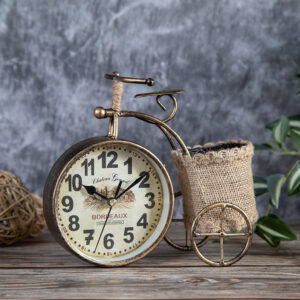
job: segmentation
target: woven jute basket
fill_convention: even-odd
[[[189,148],[190,155],[184,155],[181,150],[176,150],[172,151],[172,155],[179,178],[181,190],[183,195],[184,221],[187,230],[190,230],[194,219],[201,210],[209,205],[219,202],[224,202],[234,204],[243,210],[247,215],[251,223],[254,223],[258,217],[255,201],[251,163],[254,150],[252,143],[248,141],[240,140],[231,140],[226,142],[208,143],[203,146],[199,145]],[[237,211],[226,209],[223,216],[223,222],[224,230],[231,231],[235,231],[242,230],[246,225],[244,219]],[[206,232],[214,232],[220,230],[220,211],[216,209],[206,213],[201,219],[199,227]]]

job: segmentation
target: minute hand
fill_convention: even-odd
[[[146,175],[145,172],[144,174],[135,180],[130,186],[120,193],[116,199],[120,198],[123,194],[124,194],[134,186],[140,182]]]

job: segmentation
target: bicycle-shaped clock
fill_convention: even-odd
[[[59,243],[72,253],[87,261],[103,266],[122,266],[141,259],[157,246],[163,238],[173,247],[183,250],[195,250],[198,256],[208,264],[222,266],[232,264],[244,255],[250,244],[252,233],[251,225],[245,213],[237,206],[226,203],[218,203],[197,212],[193,225],[188,229],[186,237],[190,236],[192,245],[188,245],[188,237],[185,245],[179,245],[166,236],[167,231],[172,221],[174,206],[174,197],[181,193],[174,194],[172,183],[166,169],[160,160],[146,148],[133,142],[118,139],[118,118],[133,117],[155,125],[164,133],[172,148],[176,150],[176,142],[184,155],[191,156],[190,151],[179,136],[167,123],[177,112],[177,103],[174,95],[183,92],[182,90],[166,91],[136,95],[135,97],[156,96],[156,103],[165,110],[159,99],[165,95],[172,100],[173,109],[170,115],[162,120],[150,115],[139,112],[121,110],[123,89],[124,83],[133,83],[154,85],[154,80],[128,77],[122,77],[116,72],[112,74],[106,74],[105,78],[113,80],[113,88],[112,105],[109,110],[98,106],[94,112],[95,117],[99,119],[109,118],[108,136],[89,138],[74,145],[65,152],[56,162],[50,172],[45,185],[44,194],[44,212],[48,227]],[[226,233],[222,228],[217,232],[201,233],[198,229],[198,224],[204,213],[219,206],[221,223],[225,209],[235,209],[245,220],[248,229],[243,233]],[[242,235],[247,237],[246,245],[240,254],[230,261],[224,261],[223,250],[223,238],[233,235]],[[207,259],[199,250],[211,236],[218,237],[220,241],[221,257],[218,262]],[[198,242],[199,236],[202,240]]]

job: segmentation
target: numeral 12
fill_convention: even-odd
[[[116,159],[117,161],[118,156],[117,152],[113,151],[111,151],[106,154],[106,151],[104,151],[98,156],[98,160],[102,160],[102,168],[118,168],[118,164],[115,163]],[[112,155],[112,158],[108,163],[107,165],[106,161],[106,157],[111,157]]]

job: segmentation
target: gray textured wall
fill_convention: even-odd
[[[41,195],[47,173],[58,156],[73,143],[91,136],[106,134],[106,121],[96,120],[93,116],[93,108],[98,105],[109,107],[111,95],[111,82],[104,79],[102,74],[116,70],[125,75],[152,77],[158,82],[154,88],[139,86],[126,86],[124,108],[164,116],[151,99],[133,100],[134,93],[183,88],[188,92],[178,97],[179,113],[171,124],[188,145],[234,138],[250,139],[255,142],[265,142],[270,134],[264,129],[264,125],[283,114],[287,115],[299,113],[299,100],[294,96],[300,85],[293,75],[300,66],[300,1],[218,1],[214,0],[200,1],[56,1],[23,1],[1,0],[0,7],[0,168],[11,171],[22,177],[29,189]],[[169,146],[157,129],[136,120],[121,121],[120,137],[133,140],[153,150],[167,165],[173,178],[175,173],[171,164]],[[272,172],[284,172],[291,161],[269,155],[257,154],[254,159],[254,170],[257,175],[266,175]],[[300,210],[299,196],[282,200],[280,207],[281,215],[287,219],[296,219]],[[261,213],[266,205],[267,199],[259,198],[258,203]]]

